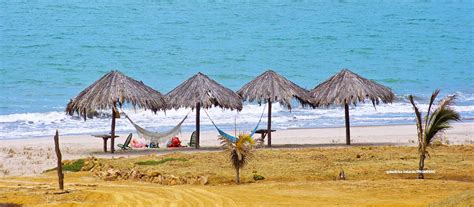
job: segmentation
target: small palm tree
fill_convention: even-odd
[[[227,153],[228,153],[231,163],[235,170],[236,174],[235,182],[240,185],[240,170],[247,164],[249,160],[253,155],[253,150],[254,142],[250,135],[246,134],[240,134],[237,139],[235,143],[221,136],[219,138],[223,147],[225,147]]]
[[[448,96],[443,99],[439,102],[437,107],[433,111],[432,108],[433,104],[440,91],[436,90],[432,95],[428,106],[428,110],[425,117],[424,124],[422,119],[422,115],[415,103],[412,95],[409,96],[409,100],[413,106],[415,112],[418,138],[418,149],[420,157],[419,164],[419,172],[418,179],[424,179],[423,171],[424,167],[424,161],[427,155],[429,156],[427,149],[435,138],[438,133],[442,133],[451,127],[449,121],[460,121],[460,114],[450,107],[454,102],[456,96]]]

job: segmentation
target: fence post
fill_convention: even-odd
[[[59,137],[58,130],[56,130],[56,133],[54,137],[55,147],[56,154],[57,156],[57,168],[58,178],[59,188],[62,192],[64,189],[64,175],[62,171],[62,157],[59,146]]]

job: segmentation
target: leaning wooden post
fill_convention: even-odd
[[[112,109],[112,114],[111,131],[111,153],[114,153],[114,142],[115,134],[115,130],[116,114],[114,106]]]
[[[346,134],[346,145],[350,145],[350,128],[349,111],[349,107],[347,103],[345,103],[345,118]]]
[[[271,115],[272,103],[270,99],[268,101],[268,121],[267,125],[268,147],[271,147]]]
[[[62,192],[64,189],[64,175],[62,171],[62,157],[59,146],[59,137],[58,130],[56,130],[56,133],[54,137],[55,147],[56,154],[57,156],[57,168],[58,178],[59,188]]]
[[[196,103],[196,133],[195,148],[198,149],[199,149],[200,145],[200,103],[198,103],[200,102]]]

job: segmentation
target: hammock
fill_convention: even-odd
[[[230,141],[235,143],[238,139],[238,138],[229,134],[218,128],[218,127],[211,118],[208,113],[207,110],[204,110],[207,116],[218,132],[221,136],[229,140]],[[259,124],[260,124],[264,114],[266,106],[264,108],[261,115],[259,120],[257,124],[253,130],[251,131],[250,136],[251,137],[254,135],[258,128]]]
[[[169,139],[177,135],[181,130],[181,126],[183,123],[187,118],[189,114],[189,113],[174,127],[168,131],[166,132],[153,132],[145,129],[134,123],[130,118],[129,116],[122,111],[122,113],[126,115],[125,116],[135,128],[139,136],[140,137],[150,142],[159,142],[164,140]]]

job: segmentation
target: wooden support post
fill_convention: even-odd
[[[114,145],[115,131],[116,115],[116,113],[114,107],[112,109],[112,114],[111,131],[111,153],[114,153],[115,149],[114,151]]]
[[[349,111],[349,107],[347,103],[345,103],[345,118],[346,134],[346,145],[350,145],[350,128]]]
[[[54,137],[55,147],[56,154],[57,156],[57,168],[58,178],[59,188],[62,192],[64,189],[64,175],[62,171],[62,157],[59,146],[59,137],[58,130],[56,130],[56,133]]]
[[[268,121],[267,125],[268,147],[271,147],[271,117],[272,103],[270,99],[268,99]]]
[[[200,145],[200,103],[198,103],[200,102],[196,103],[196,137],[195,148],[198,149],[199,149]]]
[[[107,138],[103,138],[103,144],[104,152],[107,152]]]

